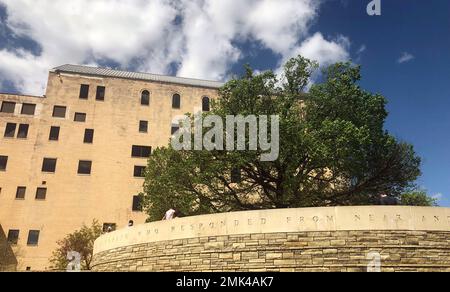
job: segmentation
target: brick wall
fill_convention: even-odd
[[[399,271],[443,271],[450,272],[450,232],[424,231],[335,231],[331,232],[297,232],[217,236],[155,242],[118,248],[96,254],[94,260],[94,271],[184,271],[188,272],[203,271],[220,271],[259,272],[268,271],[283,272],[306,271],[341,271],[362,272],[367,270],[368,263],[367,254],[373,251],[381,254],[382,271],[390,272]]]

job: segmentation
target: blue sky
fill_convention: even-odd
[[[429,1],[411,0],[394,0],[382,1],[382,17],[368,17],[361,13],[366,1],[349,1],[347,6],[341,5],[340,1],[332,1],[323,7],[321,16],[316,25],[325,33],[340,33],[349,36],[357,49],[359,44],[365,45],[366,49],[361,55],[358,63],[362,64],[363,74],[362,86],[371,91],[383,94],[389,101],[388,109],[390,113],[386,127],[395,135],[401,139],[412,143],[423,160],[423,177],[417,182],[433,195],[442,194],[441,204],[446,206],[450,205],[450,83],[450,1],[433,0]],[[414,56],[413,60],[401,64],[396,62],[404,51]]]
[[[413,144],[423,160],[423,175],[417,183],[439,198],[442,206],[450,206],[450,155],[448,150],[450,143],[450,84],[450,0],[382,0],[382,15],[370,17],[366,13],[367,0],[246,0],[206,0],[180,1],[176,5],[166,0],[115,1],[112,8],[109,0],[97,0],[95,5],[89,0],[56,1],[42,0],[0,0],[0,91],[42,94],[48,69],[66,63],[75,63],[107,66],[124,69],[201,78],[227,80],[231,75],[241,73],[243,64],[248,63],[258,70],[279,69],[284,60],[299,53],[325,64],[349,59],[362,65],[363,79],[360,84],[369,91],[380,93],[388,98],[390,114],[386,126],[396,137]]]

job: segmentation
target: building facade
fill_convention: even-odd
[[[49,258],[57,246],[57,241],[86,224],[90,225],[95,218],[106,228],[123,228],[131,219],[137,224],[146,222],[146,215],[140,210],[138,194],[142,191],[143,180],[142,172],[153,149],[168,145],[171,135],[177,126],[174,120],[177,116],[201,110],[209,111],[209,101],[217,97],[219,87],[223,85],[218,82],[120,71],[73,65],[64,65],[50,71],[46,93],[43,97],[6,94],[0,94],[0,222],[18,260],[18,270],[50,270]]]

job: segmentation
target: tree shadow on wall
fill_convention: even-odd
[[[17,269],[18,262],[13,250],[8,242],[6,235],[1,225],[0,226],[0,271],[16,271]]]

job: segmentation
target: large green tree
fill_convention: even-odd
[[[166,209],[176,208],[186,215],[193,215],[232,211],[276,208],[373,204],[380,194],[387,193],[398,197],[420,174],[420,159],[409,144],[399,141],[384,129],[384,123],[387,116],[386,100],[383,96],[365,91],[357,84],[360,79],[360,67],[347,63],[338,63],[325,69],[323,73],[323,81],[311,85],[311,78],[319,65],[300,56],[286,63],[283,77],[279,81],[273,71],[255,74],[248,68],[245,76],[231,80],[220,89],[219,97],[213,104],[213,110],[209,113],[224,118],[228,115],[278,115],[280,120],[280,147],[279,158],[272,162],[264,162],[260,160],[261,151],[175,151],[171,146],[157,149],[149,159],[144,187],[143,205],[152,220],[160,220]],[[241,183],[234,183],[237,177]]]

